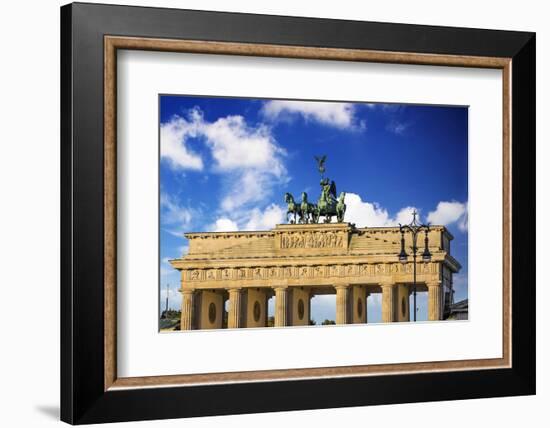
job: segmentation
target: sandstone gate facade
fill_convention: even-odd
[[[326,224],[284,224],[267,231],[188,233],[189,251],[184,257],[169,261],[181,274],[182,311],[181,330],[222,328],[226,300],[229,300],[227,328],[267,327],[269,297],[275,296],[275,326],[309,325],[312,296],[319,294],[336,294],[336,324],[367,323],[367,299],[374,293],[382,293],[382,322],[409,321],[409,297],[412,292],[413,274],[412,256],[407,264],[398,261],[401,236],[397,227],[373,228],[357,228],[348,223],[330,223]],[[452,275],[462,267],[450,254],[451,235],[443,226],[430,226],[429,238],[431,257],[429,262],[417,261],[417,291],[428,291],[428,320],[441,320],[444,306],[450,303],[452,292]],[[406,236],[406,249],[411,247],[410,236]]]

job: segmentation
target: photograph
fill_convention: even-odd
[[[159,94],[159,284],[159,313],[159,329],[162,333],[192,330],[372,324],[468,320],[468,106],[403,104],[362,101],[342,101],[224,97],[178,94]]]

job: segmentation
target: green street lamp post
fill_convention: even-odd
[[[405,238],[404,236],[406,232],[411,233],[412,239],[413,270],[413,302],[414,310],[413,319],[416,323],[417,313],[417,303],[416,264],[418,247],[417,244],[417,238],[419,234],[423,232],[425,233],[424,244],[424,250],[422,254],[422,260],[426,262],[431,261],[431,253],[429,252],[428,235],[430,230],[429,225],[419,223],[416,218],[417,214],[415,209],[412,214],[413,215],[413,219],[411,223],[407,225],[399,225],[401,236],[401,250],[399,254],[399,260],[402,264],[407,263],[408,255],[405,250]]]

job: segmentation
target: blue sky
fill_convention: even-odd
[[[170,307],[179,307],[179,276],[166,261],[186,253],[187,244],[182,233],[193,231],[255,230],[270,228],[283,221],[286,210],[283,195],[288,191],[298,197],[305,189],[310,195],[310,200],[316,200],[319,192],[318,175],[314,155],[327,154],[326,175],[337,182],[337,192],[346,191],[346,220],[360,226],[388,226],[410,222],[413,208],[419,210],[421,221],[446,225],[455,238],[452,242],[452,254],[464,267],[455,277],[455,301],[467,297],[468,112],[467,108],[413,105],[221,98],[162,95],[160,101],[160,223],[161,305],[165,302],[167,284],[171,284]],[[316,321],[334,317],[332,295],[315,299],[312,304]],[[374,298],[368,303],[372,321],[379,320],[379,298]],[[419,320],[426,316],[425,297],[419,298]]]

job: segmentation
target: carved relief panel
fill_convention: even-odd
[[[279,248],[283,250],[323,249],[342,250],[347,250],[347,245],[348,233],[345,231],[297,231],[295,232],[283,232],[278,234]]]

